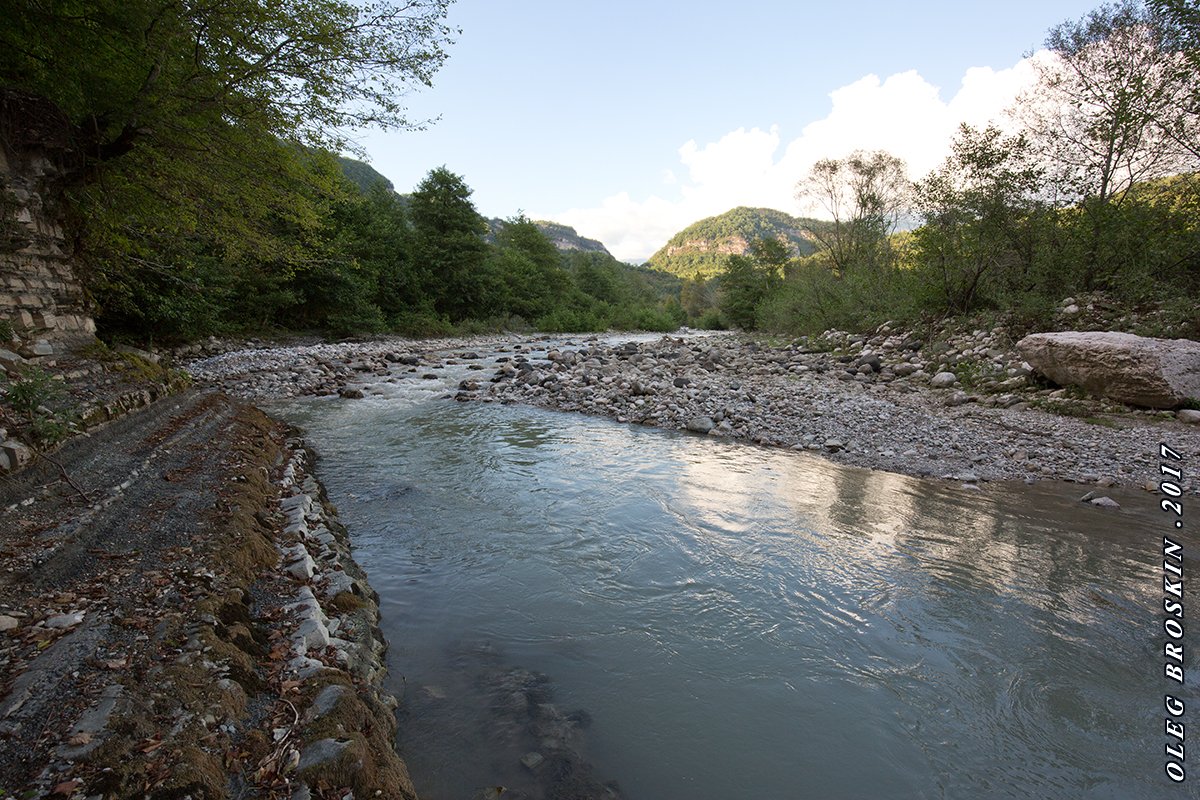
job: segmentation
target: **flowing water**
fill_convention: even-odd
[[[400,746],[424,799],[467,800],[495,783],[541,792],[517,759],[537,744],[497,707],[496,692],[512,692],[511,676],[545,675],[542,700],[588,724],[577,739],[577,751],[601,781],[614,780],[631,800],[835,798],[1159,798],[1176,789],[1164,775],[1162,616],[1162,537],[1169,523],[1148,494],[1115,494],[1125,508],[1118,514],[1080,505],[1078,487],[985,485],[982,490],[833,465],[817,457],[524,407],[449,403],[444,392],[463,375],[451,368],[444,380],[385,385],[367,400],[303,400],[274,409],[303,427],[323,459],[318,470],[351,533],[356,555],[381,597],[393,689],[402,696]]]

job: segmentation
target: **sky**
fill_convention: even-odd
[[[1038,50],[1050,26],[1086,15],[1100,0],[1008,0],[1004,3],[926,2],[794,2],[678,0],[456,0],[447,21],[460,31],[432,85],[405,98],[410,120],[437,119],[422,131],[365,132],[357,138],[370,163],[404,192],[412,191],[430,170],[443,165],[464,178],[484,216],[510,218],[518,213],[572,225],[581,235],[601,240],[618,259],[641,263],[686,225],[740,205],[765,206],[800,215],[821,216],[796,198],[795,186],[817,159],[842,157],[855,149],[885,149],[905,159],[915,179],[939,164],[959,123],[1003,122],[1003,111],[1033,76],[1027,57]]]

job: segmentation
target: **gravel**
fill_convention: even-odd
[[[885,327],[871,337],[831,331],[813,339],[774,345],[737,335],[663,337],[657,340],[623,341],[618,337],[534,339],[514,336],[416,342],[402,339],[237,350],[188,364],[194,376],[239,396],[258,400],[310,395],[354,395],[378,381],[417,380],[446,365],[471,363],[476,379],[460,383],[457,400],[527,404],[552,409],[602,415],[627,423],[657,426],[777,447],[816,451],[837,462],[913,475],[968,482],[998,480],[1062,480],[1096,485],[1152,488],[1159,479],[1159,442],[1185,454],[1200,452],[1200,429],[1169,412],[1144,411],[1093,399],[1037,381],[1000,329],[965,333],[932,342]],[[1195,494],[1200,487],[1185,471],[1184,489]]]

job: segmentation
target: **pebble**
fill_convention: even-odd
[[[47,619],[43,624],[44,627],[54,629],[65,629],[74,627],[82,622],[85,616],[85,612],[80,611],[56,615]]]
[[[13,617],[5,615],[0,615],[0,632],[7,631],[17,628],[19,624],[17,619]]]

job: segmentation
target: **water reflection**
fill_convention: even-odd
[[[296,404],[287,409],[328,457],[320,470],[353,532],[358,554],[382,597],[397,686],[441,685],[463,702],[427,702],[411,692],[406,700],[418,732],[402,741],[423,797],[469,797],[496,774],[493,756],[472,751],[489,723],[470,682],[445,655],[450,642],[493,642],[513,665],[551,676],[563,708],[586,708],[592,721],[580,750],[630,798],[953,797],[1158,797],[1161,792],[1159,655],[1155,633],[1159,519],[1143,496],[1120,497],[1127,510],[1109,516],[1054,488],[990,485],[981,490],[835,466],[808,454],[773,451],[524,408],[370,401]]]

